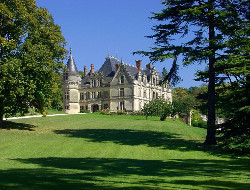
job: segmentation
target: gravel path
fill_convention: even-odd
[[[3,118],[3,120],[14,120],[19,119],[30,118],[43,117],[43,115],[34,115],[32,116],[27,116],[17,117],[7,118]],[[51,115],[47,115],[46,117],[58,116],[67,115],[73,115],[71,114],[53,114]],[[85,113],[75,113],[78,114],[87,114]]]

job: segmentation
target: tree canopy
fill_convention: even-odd
[[[3,114],[7,117],[12,116],[18,113],[21,114],[25,113],[29,107],[33,106],[37,108],[41,113],[45,114],[44,108],[48,103],[58,87],[58,82],[60,79],[60,74],[64,66],[62,60],[64,59],[67,52],[64,47],[66,43],[59,26],[55,24],[52,15],[48,13],[48,10],[43,8],[37,7],[35,0],[14,0],[10,1],[6,0],[1,0],[0,3],[0,121],[2,124]]]
[[[208,64],[208,71],[199,75],[208,82],[208,110],[207,135],[205,143],[210,144],[216,144],[215,111],[215,85],[219,78],[219,74],[227,74],[228,69],[242,72],[241,69],[237,69],[237,65],[244,65],[246,66],[249,54],[245,51],[250,48],[247,45],[249,40],[248,35],[249,27],[248,0],[166,0],[161,3],[166,7],[159,13],[152,13],[155,15],[151,18],[161,22],[153,28],[154,34],[147,37],[155,39],[155,47],[151,48],[151,52],[139,51],[137,53],[148,56],[152,62],[158,61],[162,62],[172,57],[173,61],[172,68],[166,78],[173,79],[175,84],[178,78],[177,74],[178,66],[177,58],[183,58],[183,65],[205,62]],[[241,60],[236,62],[237,58]],[[220,73],[217,68],[220,68]],[[244,42],[242,45],[242,39]]]
[[[169,116],[172,114],[172,110],[173,110],[171,103],[161,98],[157,98],[150,101],[146,104],[144,106],[143,111],[147,119],[148,116],[155,116],[160,117],[160,120],[163,121]]]

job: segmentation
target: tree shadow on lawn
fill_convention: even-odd
[[[195,150],[200,150],[203,148],[203,144],[197,141],[191,140],[186,140],[182,139],[180,135],[171,133],[151,131],[124,129],[126,130],[114,129],[66,129],[64,130],[55,130],[54,132],[57,134],[64,134],[70,137],[83,138],[89,141],[102,143],[109,142],[113,142],[122,145],[129,145],[133,146],[140,145],[145,145],[151,147],[159,147],[165,149],[178,150],[182,151]]]
[[[14,129],[21,130],[34,131],[34,129],[32,128],[38,127],[30,124],[23,123],[19,123],[10,121],[3,121],[3,128],[0,128],[1,129],[5,129],[9,130]]]
[[[174,187],[180,189],[195,187],[214,189],[249,189],[250,185],[250,163],[248,159],[232,160],[217,160],[195,159],[186,159],[188,160],[174,159],[169,161],[151,160],[122,159],[102,158],[71,158],[50,157],[46,158],[13,159],[26,164],[35,164],[42,168],[32,169],[18,169],[0,170],[0,187],[5,188],[12,187],[16,188],[45,189],[122,189],[170,189]],[[249,181],[241,181],[241,177]],[[189,180],[191,176],[193,179]]]

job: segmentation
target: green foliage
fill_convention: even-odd
[[[16,115],[18,112],[22,115],[27,111],[28,107],[33,106],[37,108],[39,112],[45,115],[45,106],[52,106],[53,103],[57,108],[59,97],[55,99],[55,95],[61,90],[59,86],[60,74],[64,67],[62,61],[65,57],[66,51],[63,47],[66,43],[58,25],[54,24],[53,18],[46,9],[38,8],[34,0],[19,0],[9,1],[5,0],[0,3],[0,60],[0,122],[2,122],[3,113],[7,117]]]
[[[218,139],[222,146],[224,148],[231,151],[232,152],[238,154],[250,154],[250,136],[249,117],[249,112],[247,115],[247,120],[243,114],[243,118],[232,119],[223,124],[220,125],[219,138],[220,139]]]
[[[187,89],[180,87],[173,89],[173,107],[174,115],[184,113],[186,113],[195,107],[195,103],[196,99],[195,98]]]
[[[105,115],[111,115],[111,113],[109,111],[103,110],[100,112],[100,114]]]
[[[83,71],[79,71],[80,76],[83,77],[84,77],[84,73],[85,74]]]
[[[207,128],[207,122],[202,120],[201,115],[200,117],[200,112],[197,110],[192,110],[191,114],[192,113],[191,119],[192,125],[192,126],[197,127],[203,128]]]
[[[148,116],[155,116],[160,117],[160,120],[163,121],[169,116],[172,114],[172,109],[173,109],[171,104],[164,100],[160,98],[156,99],[154,99],[149,102],[148,104],[144,105],[143,111],[147,119]]]
[[[163,62],[164,60],[172,58],[174,60],[169,75],[170,79],[174,77],[174,83],[178,74],[178,66],[177,59],[181,57],[183,58],[182,62],[186,65],[195,63],[208,62],[208,67],[207,71],[199,73],[199,80],[208,81],[208,126],[206,144],[216,144],[215,133],[216,135],[215,120],[215,83],[220,83],[222,77],[215,78],[220,74],[228,76],[237,74],[244,75],[248,74],[249,60],[249,13],[248,15],[249,4],[247,0],[224,1],[225,0],[196,0],[192,1],[174,0],[167,0],[162,2],[165,8],[159,13],[152,13],[155,15],[150,19],[154,19],[162,23],[153,27],[155,34],[147,37],[154,39],[156,47],[151,48],[151,52],[139,51],[138,53],[149,57],[150,61],[154,62],[159,61]],[[170,73],[174,74],[170,78]]]
[[[221,128],[219,140],[225,148],[229,149],[234,152],[239,153],[245,154],[246,153],[250,153],[250,128],[249,124],[250,112],[250,104],[249,102],[250,86],[246,76],[246,81],[242,80],[237,83],[236,81],[230,84],[225,84],[217,89],[220,93],[218,100],[218,106],[223,112],[228,120],[227,122],[219,126]]]
[[[168,74],[167,69],[164,67],[162,71],[162,77],[165,78]]]
[[[90,111],[88,110],[80,110],[80,113],[90,113]]]

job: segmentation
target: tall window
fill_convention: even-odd
[[[98,99],[102,98],[101,93],[101,91],[99,91],[97,97]]]
[[[65,92],[65,100],[69,100],[70,99],[69,94],[69,92]]]
[[[102,80],[98,80],[97,82],[97,86],[101,86],[102,84]]]
[[[123,112],[124,108],[124,102],[122,102],[124,101],[120,102],[120,110],[122,110]]]
[[[91,86],[94,87],[96,86],[96,81],[95,80],[91,80]]]
[[[124,97],[124,88],[120,88],[120,97]]]
[[[124,76],[121,76],[120,81],[121,84],[124,84]]]
[[[68,73],[65,73],[64,76],[64,80],[68,80]]]
[[[95,99],[95,92],[92,92],[91,94],[91,98],[94,99]]]
[[[84,100],[84,93],[80,93],[80,100]]]
[[[90,99],[90,92],[86,92],[86,98],[87,100]]]
[[[146,98],[146,90],[144,90],[144,98]]]
[[[155,99],[155,92],[153,92],[153,97],[151,98]]]

